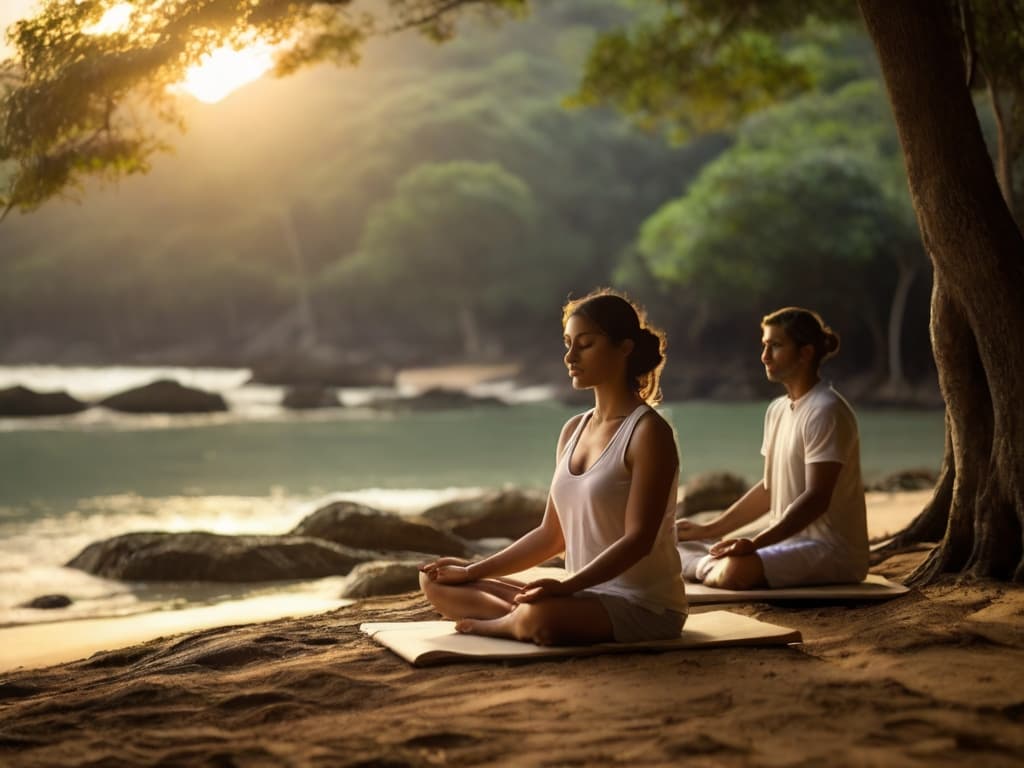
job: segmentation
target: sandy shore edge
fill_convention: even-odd
[[[215,605],[141,614],[123,617],[57,622],[0,629],[0,674],[20,667],[36,668],[80,659],[100,651],[118,649],[157,638],[222,626],[249,624],[271,621],[279,618],[308,616],[337,608],[349,601],[308,595],[270,595],[230,601]],[[930,497],[931,491],[893,493],[872,492],[867,495],[870,536],[887,537],[906,526]]]

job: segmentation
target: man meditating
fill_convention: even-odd
[[[790,306],[765,316],[762,321],[762,360],[768,380],[782,384],[787,393],[772,402],[766,412],[762,450],[765,460],[764,478],[715,520],[703,525],[683,519],[676,523],[684,578],[715,587],[739,590],[770,587],[859,582],[868,574],[868,549],[865,502],[860,466],[858,429],[851,406],[819,374],[820,364],[839,350],[839,338],[814,311]],[[752,538],[727,538],[728,534],[768,513],[769,526]]]

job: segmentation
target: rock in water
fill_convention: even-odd
[[[20,605],[18,607],[23,608],[47,610],[64,608],[71,605],[73,601],[65,595],[59,594],[51,594],[38,597],[30,601]]]
[[[91,544],[66,565],[97,575],[124,580],[165,581],[251,582],[317,578],[347,574],[358,564],[375,558],[375,553],[355,551],[331,542],[296,536],[226,536],[204,532],[166,533],[129,533]]]
[[[686,483],[682,500],[677,508],[677,516],[689,516],[702,511],[715,510],[724,510],[746,493],[750,486],[743,478],[728,472],[714,472],[700,474],[693,477]]]
[[[512,489],[493,492],[477,497],[449,502],[432,508],[423,513],[424,518],[450,532],[467,539],[502,538],[518,538],[538,526],[542,521],[547,499],[546,494],[541,492]]]
[[[226,411],[227,406],[223,398],[218,394],[183,386],[175,381],[164,379],[108,397],[100,402],[102,406],[118,411],[134,413],[200,413]]]
[[[419,568],[416,562],[379,561],[360,564],[350,573],[348,582],[340,597],[355,599],[376,596],[398,594],[419,589]]]
[[[72,397],[65,392],[39,393],[22,386],[14,386],[0,391],[0,416],[26,417],[30,416],[63,415],[76,413],[87,409],[89,405]]]
[[[424,523],[411,521],[395,514],[379,511],[363,505],[347,501],[337,501],[316,511],[302,521],[291,531],[291,535],[314,537],[354,548],[385,551],[401,550],[431,554],[464,556],[468,553],[465,544],[454,536]]]
[[[341,406],[336,391],[332,388],[315,385],[299,385],[290,388],[284,395],[282,399],[282,407],[293,410],[304,410],[337,407]]]

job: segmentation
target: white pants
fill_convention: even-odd
[[[782,542],[758,549],[756,553],[762,561],[767,583],[773,588],[861,582],[867,573],[867,564],[856,564],[848,562],[834,547],[818,540],[806,537],[792,537]],[[698,582],[703,581],[718,559],[711,556],[707,551],[716,540],[707,539],[678,543],[682,567],[682,573],[685,579]]]

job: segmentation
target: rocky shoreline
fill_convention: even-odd
[[[222,395],[182,385],[175,380],[161,379],[149,384],[112,395],[95,402],[80,401],[64,391],[38,392],[20,385],[0,390],[0,417],[18,418],[67,415],[79,413],[93,407],[101,407],[124,413],[139,414],[195,414],[224,412],[230,410]],[[382,411],[439,410],[473,407],[504,407],[508,404],[499,398],[473,395],[458,389],[434,387],[410,396],[379,395],[368,402],[367,407]],[[280,403],[283,408],[294,411],[343,407],[334,388],[322,385],[295,385],[285,390]]]
[[[448,556],[471,558],[488,554],[540,525],[547,497],[541,490],[506,488],[433,506],[409,517],[346,500],[334,500],[310,513],[289,532],[279,535],[223,535],[202,531],[174,532],[133,532],[90,543],[65,565],[104,578],[131,582],[252,584],[348,575],[345,588],[337,597],[344,599],[396,594],[418,588],[418,566],[433,557]],[[725,471],[693,476],[681,491],[676,510],[677,517],[691,516],[726,508],[749,488],[747,480]],[[885,492],[928,489],[934,484],[935,474],[925,470],[908,470],[883,479],[871,490]],[[40,595],[19,607],[58,612],[73,602],[66,595]]]

